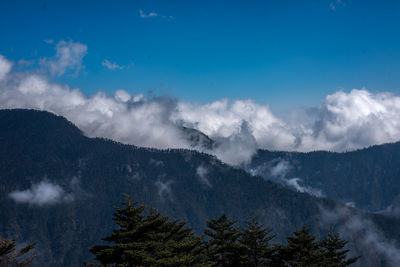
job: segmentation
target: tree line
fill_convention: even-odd
[[[102,238],[104,245],[96,245],[88,249],[98,263],[83,262],[86,267],[115,267],[142,266],[189,266],[234,267],[238,266],[261,267],[267,266],[276,267],[312,267],[317,266],[338,267],[347,266],[357,262],[358,257],[348,257],[349,250],[344,248],[348,241],[343,240],[331,228],[326,236],[321,240],[317,240],[306,226],[293,232],[292,236],[287,237],[287,244],[271,244],[271,240],[275,237],[271,230],[259,222],[253,217],[248,220],[245,228],[235,226],[236,221],[232,220],[225,214],[218,218],[211,219],[206,222],[206,228],[203,235],[199,236],[194,234],[191,228],[185,227],[185,222],[173,221],[151,208],[147,210],[145,206],[133,201],[131,196],[127,195],[126,200],[121,202],[122,207],[115,207],[114,220],[118,226],[109,237]],[[32,250],[36,244],[31,244],[19,250],[16,249],[16,240],[5,239],[0,234],[0,266],[29,266],[36,255]]]
[[[358,257],[348,257],[349,250],[345,248],[347,241],[341,239],[331,228],[326,236],[321,240],[317,240],[306,226],[293,232],[292,236],[287,237],[287,244],[270,244],[275,235],[271,234],[272,230],[260,223],[253,217],[247,221],[245,228],[235,226],[236,221],[232,220],[225,214],[218,218],[211,219],[205,223],[207,227],[202,236],[195,235],[191,229],[185,226],[185,222],[173,221],[151,208],[147,211],[145,206],[133,201],[131,196],[127,195],[125,201],[121,202],[122,207],[116,207],[113,219],[118,226],[111,235],[102,239],[105,244],[94,246],[88,249],[94,256],[97,263],[84,262],[85,266],[92,267],[119,266],[212,266],[219,267],[252,266],[256,267],[265,266],[311,267],[316,266],[340,267],[350,265],[358,261]]]

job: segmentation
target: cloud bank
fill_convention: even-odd
[[[9,197],[13,199],[16,203],[27,203],[33,205],[41,206],[46,205],[50,205],[62,202],[71,202],[74,198],[73,194],[68,194],[63,190],[61,186],[49,182],[44,180],[37,184],[33,184],[29,189],[21,191],[14,191],[9,193]]]
[[[189,103],[168,97],[146,97],[141,94],[134,95],[121,89],[116,91],[114,96],[99,92],[89,97],[83,94],[81,90],[52,82],[47,76],[12,70],[12,62],[0,55],[0,108],[29,108],[49,111],[65,117],[84,131],[86,135],[108,138],[124,143],[147,147],[164,148],[191,148],[215,155],[225,162],[236,165],[248,162],[258,149],[297,151],[327,150],[334,151],[347,151],[400,140],[400,97],[387,93],[374,94],[364,89],[355,89],[349,92],[339,91],[326,97],[306,123],[297,122],[289,123],[277,117],[267,105],[260,105],[251,100],[241,100],[231,101],[225,99],[202,105]],[[80,69],[83,56],[86,54],[87,46],[78,43],[61,41],[57,45],[56,55],[52,58],[44,61],[51,74],[61,75],[69,71],[76,71]],[[215,141],[215,145],[207,147],[191,143],[186,133],[182,130],[185,126],[206,134]]]
[[[358,90],[354,89],[349,94],[341,91],[327,96],[324,102],[320,107],[318,111],[319,117],[311,129],[313,134],[304,135],[302,139],[301,150],[307,151],[312,150],[324,150],[341,151],[352,150],[368,146],[390,142],[394,142],[400,140],[400,97],[387,93],[383,93],[373,94],[364,89]]]

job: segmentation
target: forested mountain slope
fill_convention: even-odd
[[[321,152],[300,153],[296,152],[275,152],[260,150],[246,169],[249,170],[268,179],[288,184],[289,180],[296,178],[299,185],[310,192],[318,192],[322,195],[340,202],[350,204],[360,209],[372,212],[379,212],[396,216],[400,216],[400,143],[395,143],[370,147],[366,149],[343,153]]]
[[[123,193],[133,194],[135,200],[156,208],[163,214],[175,219],[185,220],[198,233],[202,232],[207,219],[219,216],[224,212],[241,223],[253,214],[278,234],[274,242],[280,242],[291,232],[305,224],[309,225],[316,236],[328,229],[330,224],[340,226],[345,220],[332,220],[330,212],[336,213],[345,208],[330,200],[318,198],[291,190],[257,176],[252,176],[240,169],[232,168],[209,155],[187,150],[157,150],[125,145],[108,140],[85,137],[80,130],[63,118],[47,112],[28,110],[0,110],[0,232],[9,237],[17,238],[22,243],[37,241],[38,257],[36,261],[37,266],[78,266],[84,260],[90,258],[87,248],[97,243],[101,237],[107,236],[115,226],[112,220],[113,209],[123,197]],[[378,215],[359,215],[375,225],[383,237],[400,240],[400,220]],[[363,255],[364,261],[376,266],[387,260],[371,245],[369,249],[359,246],[355,252]],[[351,243],[356,245],[360,237],[349,235]],[[346,209],[352,214],[358,211],[351,209]]]

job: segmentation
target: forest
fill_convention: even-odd
[[[205,233],[211,230],[206,223],[218,219],[225,213],[235,229],[247,229],[252,217],[267,229],[273,229],[270,233],[274,238],[268,243],[275,260],[286,255],[278,244],[287,246],[289,237],[295,237],[304,225],[319,246],[314,246],[319,253],[324,249],[319,242],[329,235],[330,225],[348,243],[345,249],[350,249],[349,257],[361,256],[354,266],[388,266],[390,260],[383,250],[379,250],[382,244],[393,244],[387,242],[400,240],[399,219],[382,215],[363,212],[331,200],[295,191],[260,177],[251,175],[243,169],[232,167],[221,162],[215,157],[194,151],[173,149],[161,150],[136,147],[98,138],[88,138],[76,127],[64,118],[50,113],[30,110],[2,110],[0,114],[0,125],[5,126],[0,133],[0,183],[0,231],[5,240],[17,240],[17,248],[36,242],[37,257],[31,262],[31,266],[81,266],[84,260],[89,264],[101,264],[93,250],[89,251],[89,247],[117,245],[112,241],[108,242],[100,239],[109,237],[116,228],[113,218],[114,207],[119,205],[124,193],[134,196],[135,201],[153,209],[178,224],[184,222],[183,229],[190,229],[194,237],[199,237],[203,248],[213,238]],[[38,188],[45,188],[57,193],[54,197],[41,202]],[[345,225],[354,225],[353,222],[362,222],[366,227],[373,224],[374,228],[347,229]],[[380,237],[382,242],[376,244],[369,241],[371,231]],[[141,216],[145,222],[150,210],[146,209]],[[208,249],[203,249],[198,255],[208,255]],[[234,243],[240,244],[242,230]],[[29,196],[27,198],[14,198],[19,195]]]
[[[206,222],[206,228],[203,235],[197,235],[193,233],[192,229],[185,226],[185,222],[171,220],[166,216],[161,215],[156,209],[149,208],[134,201],[131,196],[126,195],[126,199],[122,201],[120,207],[115,207],[114,220],[117,226],[110,235],[102,239],[105,244],[97,245],[88,248],[98,263],[89,263],[85,261],[84,265],[89,267],[114,266],[214,266],[222,267],[233,266],[333,266],[347,266],[357,262],[358,257],[348,257],[349,250],[345,249],[346,241],[341,239],[331,227],[327,236],[317,241],[306,226],[295,230],[292,235],[287,237],[285,245],[271,243],[275,236],[270,229],[258,222],[254,216],[247,221],[245,228],[235,226],[236,221],[232,220],[224,213],[218,218],[211,219]],[[34,251],[35,243],[29,245],[19,250],[16,249],[16,241],[0,238],[0,266],[29,266],[36,256]]]

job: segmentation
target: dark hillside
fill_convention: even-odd
[[[139,148],[102,139],[85,137],[80,130],[63,118],[46,112],[22,110],[1,110],[0,115],[0,232],[18,239],[21,243],[37,241],[39,257],[36,262],[38,266],[78,266],[85,259],[90,258],[87,248],[99,242],[100,238],[109,234],[114,225],[112,219],[113,209],[123,197],[123,193],[133,194],[136,200],[156,208],[162,213],[176,219],[185,220],[198,233],[202,233],[206,219],[219,216],[224,212],[241,223],[253,214],[278,234],[276,242],[281,241],[289,233],[305,224],[309,224],[316,235],[326,230],[326,226],[321,225],[321,217],[320,206],[330,210],[336,206],[335,202],[292,191],[282,186],[260,178],[251,176],[242,170],[233,168],[206,154],[185,150],[160,150]],[[398,220],[379,216],[371,217],[388,237],[400,240],[400,225]],[[10,192],[24,192],[24,198],[18,202],[10,197]],[[49,190],[58,194],[48,196]],[[42,185],[42,192],[38,189]]]
[[[366,149],[344,153],[320,152],[301,153],[293,152],[273,152],[261,150],[248,167],[250,169],[256,169],[258,166],[258,174],[270,179],[271,177],[270,168],[281,161],[286,161],[288,168],[285,178],[288,179],[295,177],[300,178],[303,186],[307,186],[321,190],[326,197],[345,203],[353,202],[357,208],[372,212],[383,212],[396,216],[400,215],[400,143],[395,143],[375,146]]]

